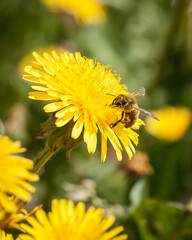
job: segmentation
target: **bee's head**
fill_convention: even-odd
[[[119,95],[113,100],[112,105],[112,106],[117,107],[123,107],[127,106],[131,105],[130,106],[134,103],[133,99],[125,95],[121,94]]]

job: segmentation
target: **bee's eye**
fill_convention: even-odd
[[[116,102],[116,105],[119,106],[121,105],[121,102]]]

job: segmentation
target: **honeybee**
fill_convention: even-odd
[[[109,106],[113,108],[118,108],[122,110],[122,114],[120,119],[116,122],[110,125],[111,128],[115,127],[120,121],[124,126],[125,128],[129,128],[133,126],[137,120],[138,117],[140,112],[153,118],[159,121],[159,119],[154,115],[150,112],[138,107],[137,102],[137,97],[141,97],[145,96],[145,88],[143,87],[138,87],[138,88],[134,90],[131,94],[128,95],[120,94],[117,96],[111,94],[107,94],[110,95],[115,96],[115,98]]]

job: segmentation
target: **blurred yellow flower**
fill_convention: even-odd
[[[7,234],[2,230],[0,228],[0,240],[13,240],[13,236],[11,234]]]
[[[27,220],[30,225],[26,224],[20,224],[26,234],[20,234],[18,239],[25,240],[45,240],[49,239],[54,240],[72,240],[76,239],[81,240],[122,240],[127,239],[127,234],[118,235],[124,230],[122,226],[117,227],[108,231],[107,231],[112,225],[115,219],[114,217],[108,217],[104,218],[104,209],[95,209],[94,207],[90,207],[86,212],[85,209],[85,204],[81,202],[74,206],[74,203],[72,201],[62,200],[52,200],[52,210],[47,214],[41,209],[36,212],[36,217],[31,217]]]
[[[29,181],[37,181],[39,176],[29,171],[33,168],[33,163],[31,160],[12,154],[17,153],[24,152],[26,148],[20,148],[20,141],[13,142],[6,136],[4,137],[0,135],[0,172],[1,170],[0,179],[0,221],[4,216],[3,212],[13,212],[17,210],[16,202],[16,198],[20,199],[24,201],[29,201],[31,197],[30,193],[35,191],[35,188],[31,185],[30,185]]]
[[[105,10],[103,6],[96,0],[82,0],[84,1],[78,0],[42,0],[43,3],[48,6],[51,10],[56,11],[63,11],[73,15],[75,17],[84,23],[94,23],[103,21],[105,17]]]
[[[109,106],[112,103],[113,97],[107,94],[119,95],[117,94],[127,94],[126,87],[120,84],[120,77],[112,73],[108,66],[102,66],[100,63],[93,60],[82,57],[80,53],[73,54],[66,52],[62,54],[58,54],[53,50],[51,56],[45,52],[42,57],[35,52],[33,54],[36,59],[31,65],[25,67],[25,72],[29,74],[23,76],[24,79],[33,83],[32,89],[37,90],[29,93],[29,98],[39,100],[50,100],[51,102],[44,107],[45,112],[55,112],[54,116],[56,119],[55,123],[57,127],[61,127],[70,122],[75,122],[71,132],[71,137],[74,139],[78,139],[82,134],[84,138],[84,142],[86,142],[89,153],[94,153],[97,145],[97,133],[99,129],[101,133],[102,150],[101,153],[101,160],[105,162],[107,151],[107,139],[108,137],[116,152],[117,158],[120,162],[122,158],[122,147],[119,141],[121,141],[130,159],[135,149],[131,141],[136,145],[138,144],[138,134],[131,129],[138,129],[143,122],[139,118],[132,128],[125,128],[122,123],[118,123],[116,127],[110,128],[111,124],[117,122],[121,117],[121,111]]]
[[[147,117],[146,122],[146,130],[151,134],[160,139],[166,140],[171,142],[176,141],[183,137],[183,136],[187,130],[190,125],[191,121],[191,113],[189,109],[185,107],[175,107],[167,106],[163,108],[152,112],[159,118],[159,122]]]

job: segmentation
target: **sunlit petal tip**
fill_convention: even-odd
[[[57,127],[61,127],[64,126],[66,121],[62,121],[61,119],[57,120],[56,120],[55,124]]]
[[[35,100],[35,97],[31,95],[28,95],[29,99]]]
[[[55,103],[51,103],[44,106],[46,107],[43,108],[45,112],[55,112],[59,110],[64,107],[62,103],[58,102],[53,102]]]
[[[24,70],[27,74],[32,68],[32,66],[30,65],[28,65],[24,67]],[[25,75],[24,74],[24,76],[25,76]]]
[[[117,160],[120,161],[122,160],[122,154],[117,152],[116,151]]]
[[[75,124],[72,130],[72,138],[77,139],[79,137],[83,130],[83,122],[79,122],[81,121],[79,119]]]
[[[106,155],[105,155],[101,157],[101,162],[104,163],[106,159]]]
[[[88,152],[93,154],[94,152],[95,154],[96,147],[97,146],[95,146],[91,143],[87,143],[87,146]]]
[[[19,152],[26,152],[27,150],[28,149],[23,147],[19,149]]]
[[[32,52],[32,53],[34,57],[38,57],[40,55],[35,51]]]

